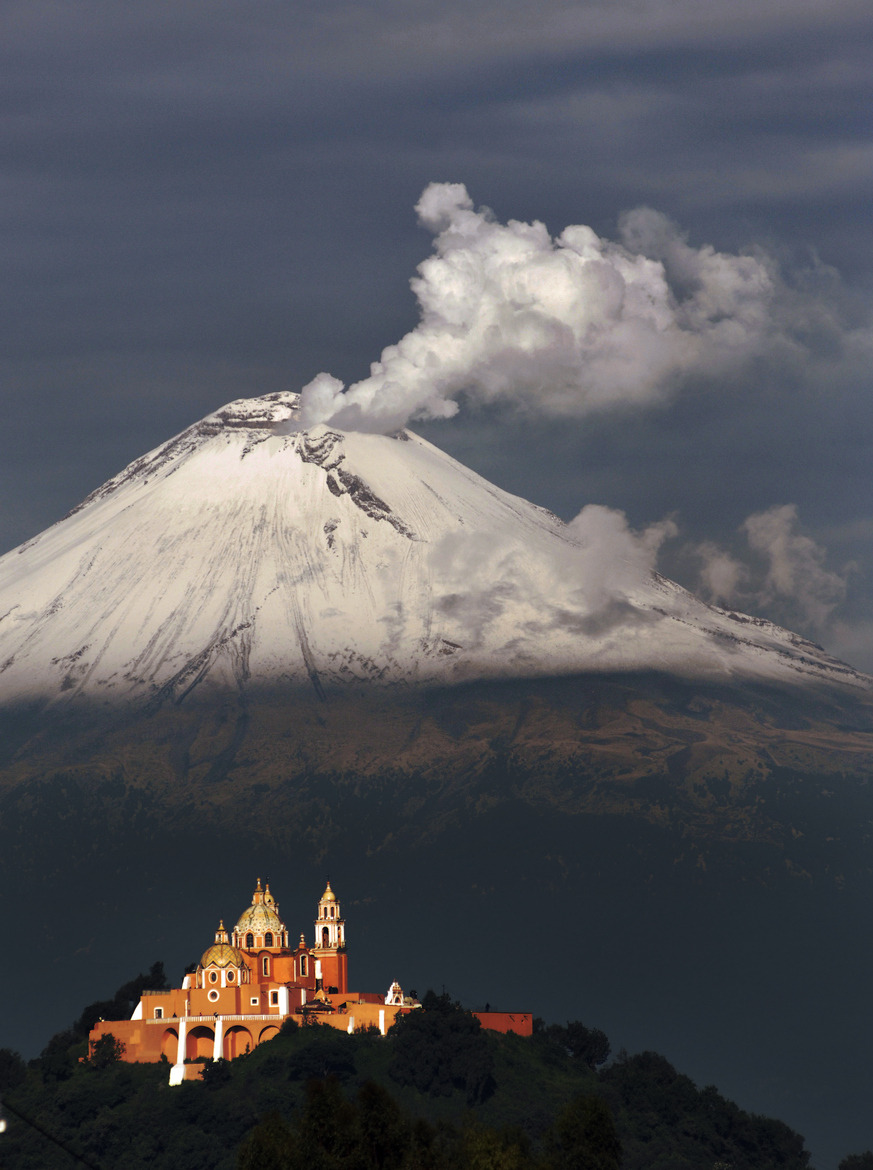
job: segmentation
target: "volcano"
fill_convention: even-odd
[[[173,972],[205,945],[190,925],[218,917],[244,880],[270,875],[291,912],[303,915],[326,870],[343,895],[361,983],[445,986],[468,1002],[523,1003],[549,1019],[582,1019],[630,1047],[652,1047],[752,1109],[783,1117],[829,1157],[871,1145],[868,1006],[873,947],[873,682],[804,638],[764,620],[709,606],[653,571],[638,542],[596,523],[569,523],[494,486],[407,430],[391,435],[299,427],[296,394],[234,401],[128,466],[54,526],[0,559],[0,872],[5,904],[24,913],[28,978],[10,964],[0,971],[0,997],[18,1006],[0,1041],[33,1051],[81,1009],[160,957]]]
[[[297,427],[297,395],[277,394],[231,403],[125,468],[54,527],[0,559],[0,701],[176,704],[196,693],[308,682],[318,695],[363,684],[395,685],[452,684],[477,679],[565,676],[573,673],[662,670],[685,678],[739,679],[868,690],[871,682],[806,640],[760,619],[709,607],[634,558],[630,549],[606,553],[594,534],[579,533],[542,508],[508,495],[407,430],[391,436]]]

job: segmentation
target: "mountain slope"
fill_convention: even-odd
[[[134,463],[93,493],[63,521],[0,559],[0,703],[24,699],[53,703],[78,698],[102,703],[179,701],[196,691],[307,683],[319,693],[356,683],[454,683],[471,679],[655,669],[688,677],[838,684],[863,693],[870,682],[811,643],[767,622],[713,609],[626,555],[607,554],[594,538],[579,534],[545,510],[505,493],[408,431],[394,436],[296,429],[297,396],[276,394],[231,403]]]
[[[445,982],[460,996],[529,1004],[538,1014],[596,1019],[623,1044],[664,1049],[703,1082],[717,1080],[749,1108],[780,1114],[832,1151],[871,1145],[869,1038],[856,1022],[868,1016],[873,903],[873,692],[870,681],[797,636],[765,622],[711,608],[648,570],[632,540],[618,546],[499,490],[418,438],[295,429],[296,397],[284,394],[230,404],[122,471],[61,522],[0,560],[0,887],[27,944],[28,979],[14,963],[0,971],[0,1000],[16,1004],[0,1042],[32,1049],[105,980],[107,993],[136,963],[187,963],[201,945],[192,924],[213,921],[240,884],[259,872],[300,895],[325,870],[351,893],[360,981],[379,985],[386,965],[416,986]]]

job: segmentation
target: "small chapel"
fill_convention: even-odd
[[[204,952],[195,970],[185,975],[180,988],[144,992],[130,1020],[98,1022],[89,1035],[90,1050],[103,1035],[110,1033],[125,1047],[121,1059],[131,1062],[156,1062],[164,1059],[170,1063],[169,1084],[200,1077],[204,1060],[231,1059],[276,1036],[285,1019],[331,1026],[348,1032],[375,1027],[384,1035],[399,1015],[420,1008],[418,1001],[406,994],[395,980],[385,993],[350,991],[344,918],[329,881],[318,903],[312,947],[302,933],[293,945],[269,884],[258,879],[251,901],[229,933],[221,920],[212,943]],[[486,1029],[530,1035],[533,1027],[531,1013],[475,1012]]]

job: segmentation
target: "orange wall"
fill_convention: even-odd
[[[531,1036],[533,1031],[533,1019],[531,1013],[486,1012],[472,1012],[472,1014],[478,1018],[485,1029],[503,1033],[514,1032],[523,1036]]]
[[[141,1020],[99,1021],[90,1034],[91,1045],[104,1034],[111,1033],[126,1046],[122,1059],[128,1062],[158,1062],[163,1054],[171,1064],[176,1062],[178,1048],[179,1016],[185,1015],[185,997],[190,997],[187,1030],[186,1057],[213,1056],[215,1012],[225,1016],[273,1015],[272,1019],[224,1019],[222,1048],[225,1058],[231,1059],[277,1034],[283,1018],[264,1007],[259,1010],[244,1005],[253,986],[220,989],[221,998],[215,1005],[207,1003],[205,989],[175,990],[144,996],[142,1001],[145,1018]],[[299,1023],[310,1020],[342,1031],[353,1031],[372,1027],[389,1030],[398,1015],[417,1009],[386,1004],[375,992],[329,997],[336,1009],[333,1013],[292,1014]],[[533,1034],[531,1013],[473,1012],[484,1028],[501,1033],[514,1032],[524,1037]],[[164,1007],[164,1019],[154,1019],[154,1007]],[[241,993],[245,997],[242,1011],[238,1010],[237,999]],[[203,1003],[209,1010],[200,1011]]]

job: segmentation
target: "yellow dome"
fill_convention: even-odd
[[[242,967],[244,962],[241,952],[230,944],[218,942],[211,945],[204,953],[200,961],[200,967],[205,968],[211,965],[221,968],[234,967]]]
[[[337,900],[336,896],[332,890],[328,880],[324,894],[322,896],[321,901],[335,902]]]

